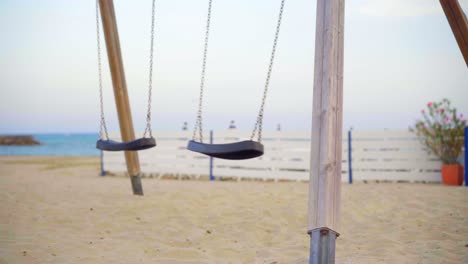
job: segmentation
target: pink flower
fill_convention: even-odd
[[[429,107],[431,107],[433,103],[432,102],[428,102],[427,105]]]
[[[447,122],[451,120],[450,119],[449,117],[445,117],[447,118],[445,119]]]
[[[463,118],[463,114],[461,112],[460,117],[461,118]]]
[[[442,108],[440,110],[441,113],[444,113],[445,110]]]
[[[425,112],[424,108],[423,110],[422,108],[421,113],[424,114]]]

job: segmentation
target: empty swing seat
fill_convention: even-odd
[[[135,140],[127,142],[119,142],[111,140],[107,140],[99,139],[96,143],[96,148],[101,150],[108,151],[135,151],[148,149],[156,146],[156,142],[154,138],[140,138]]]
[[[261,143],[254,141],[248,140],[239,142],[224,144],[207,144],[191,140],[188,145],[187,149],[196,152],[220,159],[237,160],[249,159],[257,157],[262,156],[264,152],[264,147]]]

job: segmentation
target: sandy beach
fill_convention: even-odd
[[[143,179],[145,197],[132,196],[129,178],[115,176],[99,177],[99,158],[7,157],[0,157],[0,263],[256,263],[307,263],[309,238],[306,232],[307,184],[298,182],[215,182],[188,180],[169,180]],[[337,263],[468,263],[468,189],[464,187],[449,187],[437,184],[385,183],[356,183],[352,185],[344,183],[342,189],[341,235],[337,241]]]

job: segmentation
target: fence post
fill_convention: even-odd
[[[213,157],[210,156],[210,160],[209,164],[210,162],[209,169],[209,175],[210,181],[214,181],[215,179],[213,173]],[[210,130],[210,144],[213,144],[213,130]]]
[[[468,162],[468,157],[467,153],[468,149],[468,126],[466,126],[464,132],[464,142],[465,146],[464,155],[464,174],[465,186],[468,186],[468,168],[467,170]]]
[[[103,157],[104,155],[102,150],[100,150],[100,165],[101,171],[100,175],[103,176],[105,176],[104,162],[103,158],[105,157]]]
[[[352,184],[353,180],[352,171],[352,131],[351,128],[348,132],[348,168],[349,180],[349,184]]]

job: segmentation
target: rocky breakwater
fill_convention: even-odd
[[[7,145],[11,146],[15,145],[28,146],[40,145],[42,144],[38,141],[32,136],[0,136],[0,145]]]

